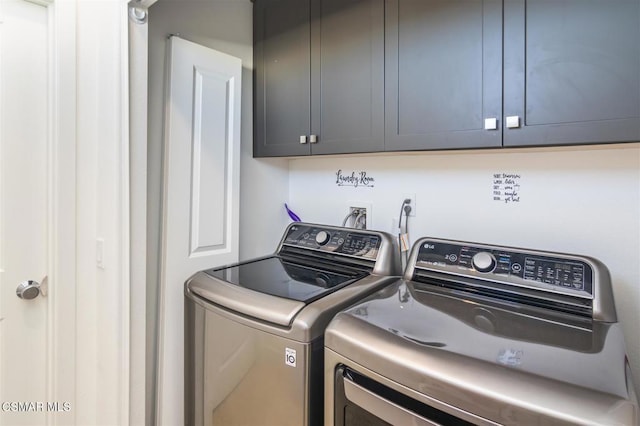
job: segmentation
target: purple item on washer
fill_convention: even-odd
[[[299,216],[291,210],[289,208],[286,203],[284,205],[287,212],[289,216],[292,220],[296,222],[300,222],[301,220]]]

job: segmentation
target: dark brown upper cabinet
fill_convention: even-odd
[[[383,151],[384,147],[384,0],[257,0],[254,5],[254,46],[255,78],[254,115],[254,157],[287,156]]]
[[[640,141],[640,0],[273,0],[257,0],[254,6],[255,46],[255,122],[254,156],[286,156],[365,152],[585,144]]]
[[[502,0],[391,0],[386,2],[386,25],[385,42],[386,68],[385,118],[387,151],[487,147],[499,147],[503,142],[498,126],[495,130],[485,130],[485,119],[494,119],[499,124],[502,108]]]
[[[557,145],[640,141],[640,0],[484,0],[387,0],[386,5],[385,53],[386,57],[386,150],[439,149],[516,146]]]
[[[640,0],[504,0],[504,116],[511,117],[514,127],[503,125],[503,146],[555,145],[640,141]]]

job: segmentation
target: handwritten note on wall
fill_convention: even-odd
[[[520,202],[521,179],[521,174],[507,173],[493,173],[493,200],[498,202],[511,203],[511,202],[518,203]]]

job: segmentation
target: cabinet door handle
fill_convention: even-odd
[[[505,119],[506,127],[511,129],[512,128],[519,128],[520,126],[520,117],[518,116],[507,116]]]
[[[487,130],[497,130],[498,128],[498,122],[497,118],[493,117],[491,118],[485,118],[484,123],[484,129]]]
[[[305,144],[307,143],[307,139],[306,135],[301,135],[299,139],[300,144]]]
[[[312,135],[314,134],[310,135],[310,143],[316,143],[318,142],[318,138],[317,135]]]

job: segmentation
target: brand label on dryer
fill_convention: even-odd
[[[289,366],[296,367],[296,363],[297,359],[296,354],[296,350],[289,348],[285,348],[285,364]]]

